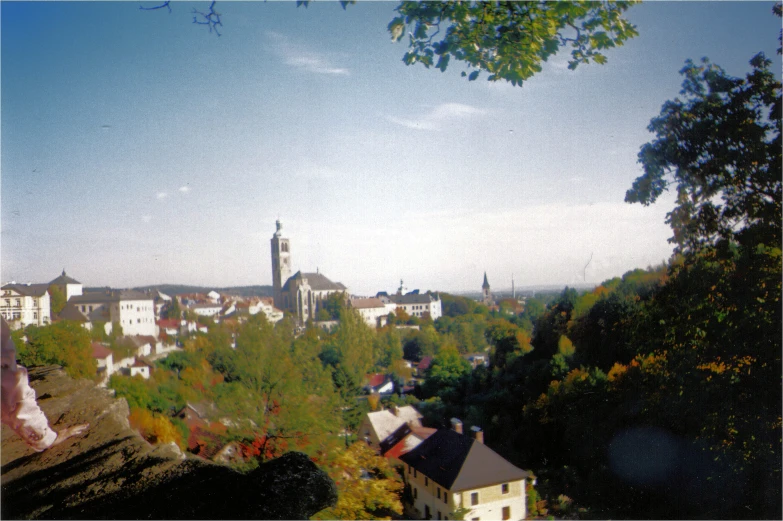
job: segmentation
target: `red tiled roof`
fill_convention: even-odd
[[[386,379],[386,375],[379,373],[367,376],[369,386],[374,388],[379,386],[384,383]]]
[[[426,370],[430,366],[432,359],[432,357],[426,356],[428,357],[423,357],[421,361],[419,362],[418,367],[419,370]]]
[[[92,348],[93,358],[101,359],[105,359],[112,354],[111,350],[105,346],[97,342],[94,342],[91,344]]]
[[[178,319],[161,319],[157,321],[157,325],[163,328],[178,328],[180,324]]]

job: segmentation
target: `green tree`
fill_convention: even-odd
[[[420,63],[428,68],[434,66],[442,71],[446,70],[452,58],[464,62],[474,71],[461,73],[472,81],[484,70],[489,81],[506,80],[517,86],[542,70],[542,64],[564,47],[571,47],[570,69],[591,61],[601,64],[606,62],[605,50],[620,45],[637,34],[636,28],[621,16],[636,1],[580,2],[553,2],[541,1],[519,2],[506,1],[492,2],[424,2],[404,1],[395,9],[400,15],[391,21],[388,28],[394,42],[408,35],[409,47],[403,59],[406,64]]]
[[[452,345],[444,345],[433,359],[426,373],[426,377],[422,386],[422,392],[425,398],[439,396],[446,402],[454,402],[460,387],[462,377],[470,373],[472,367],[460,354],[456,347]]]
[[[51,316],[55,316],[59,314],[65,306],[67,302],[66,295],[62,292],[58,286],[54,285],[50,285],[48,289],[50,296],[50,308]]]
[[[689,60],[681,71],[684,79],[680,98],[665,103],[659,116],[653,119],[647,128],[657,136],[654,141],[643,146],[638,157],[645,171],[626,193],[626,201],[650,205],[671,185],[677,190],[677,205],[666,217],[674,232],[672,239],[679,251],[693,251],[722,239],[748,243],[762,234],[766,245],[781,245],[781,209],[781,85],[770,69],[772,62],[761,53],[749,61],[752,69],[744,79],[731,76],[705,58],[698,65]]]
[[[24,330],[27,342],[17,344],[17,355],[24,366],[55,364],[62,365],[68,375],[74,378],[90,378],[95,376],[97,371],[97,363],[92,356],[91,339],[90,333],[77,322],[63,320],[44,327],[30,326]]]

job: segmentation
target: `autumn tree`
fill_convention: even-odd
[[[313,519],[389,519],[396,518],[402,513],[401,494],[403,486],[402,480],[386,458],[378,455],[364,442],[356,442],[346,449],[335,449],[322,465],[338,487],[338,500],[335,506],[326,509],[316,514]]]

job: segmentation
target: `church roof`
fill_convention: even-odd
[[[460,434],[450,429],[440,429],[409,452],[400,456],[401,460],[424,474],[447,490],[454,492],[474,489],[527,478],[530,473],[513,465],[487,446],[466,435]]]
[[[59,277],[58,277],[51,281],[50,284],[62,285],[69,284],[81,284],[81,283],[70,277],[66,275],[65,269]]]
[[[319,291],[329,290],[334,291],[345,291],[347,288],[342,284],[333,282],[323,275],[319,273],[303,273],[300,271],[288,279],[283,287],[283,291],[287,291],[291,289],[292,284],[298,281],[306,282],[312,290]]]
[[[486,273],[485,271],[484,276],[484,280],[482,286],[483,289],[489,289],[490,285],[489,285]]]

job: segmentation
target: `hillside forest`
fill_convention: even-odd
[[[665,104],[648,128],[656,137],[638,153],[644,172],[626,193],[628,203],[652,204],[667,189],[678,195],[667,220],[673,230],[674,255],[663,265],[634,270],[583,293],[567,287],[558,294],[529,297],[522,307],[508,302],[493,310],[468,299],[441,293],[444,316],[435,321],[394,315],[387,326],[374,330],[337,300],[330,311],[340,320],[330,332],[311,324],[300,334],[289,316],[273,326],[257,315],[242,323],[227,321],[184,340],[183,349],[158,362],[150,380],[113,376],[109,386],[131,406],[131,420],[151,442],[174,442],[185,448],[192,433],[176,414],[188,403],[213,403],[217,420],[202,429],[201,443],[238,442],[244,457],[237,465],[242,470],[291,450],[304,451],[333,475],[341,494],[337,506],[320,514],[325,518],[375,518],[400,513],[401,482],[386,461],[367,451],[353,434],[365,412],[383,405],[367,398],[362,388],[367,374],[381,372],[409,382],[412,371],[404,362],[433,357],[422,382],[409,395],[384,398],[386,402],[415,404],[429,426],[446,427],[453,416],[484,429],[487,444],[517,466],[533,471],[539,480],[529,499],[530,514],[574,518],[692,518],[781,519],[781,90],[766,56],[756,55],[745,78],[731,77],[710,61],[686,62],[681,96]],[[59,363],[75,376],[91,376],[90,333],[73,324],[62,322],[43,328],[30,327],[15,334],[22,364]],[[462,354],[488,352],[490,364],[473,369]],[[357,471],[368,470],[373,486]]]

